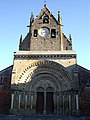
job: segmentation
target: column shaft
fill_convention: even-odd
[[[46,92],[44,92],[44,108],[43,113],[46,114]]]
[[[11,109],[13,109],[14,105],[13,107],[14,103],[13,105],[14,101],[14,94],[12,94],[11,101]]]
[[[57,94],[57,115],[59,112],[59,96]]]
[[[79,108],[78,97],[78,95],[76,95],[76,109],[78,112]]]
[[[64,106],[65,108],[64,103],[64,94],[63,97],[63,112],[64,110]]]
[[[31,110],[33,107],[33,95],[31,95]]]
[[[25,95],[25,110],[27,107],[27,95]]]
[[[69,95],[69,111],[71,111],[71,95]]]
[[[19,100],[18,109],[20,109],[20,105],[21,99],[21,95],[19,93]]]
[[[62,107],[62,103],[61,96],[59,96],[59,113],[61,114]]]

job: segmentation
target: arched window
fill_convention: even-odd
[[[49,16],[44,16],[43,21],[43,23],[49,23]]]
[[[38,30],[36,28],[34,31],[34,37],[37,37],[38,33]]]
[[[56,29],[51,29],[51,38],[56,38]]]

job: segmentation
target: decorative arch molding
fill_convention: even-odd
[[[36,92],[46,92],[44,91],[49,92],[55,92],[54,88],[52,87],[47,87],[46,91],[44,88],[45,87],[37,87]]]
[[[44,71],[41,73],[39,73],[33,77],[31,82],[30,85],[28,84],[30,88],[34,90],[39,86],[45,87],[44,88],[46,91],[47,87],[51,87],[51,86],[55,89],[53,90],[57,90],[61,91],[61,90],[60,86],[61,88],[59,81],[59,80],[55,75],[51,73],[47,73]],[[35,87],[36,87],[36,88],[35,89]]]
[[[43,67],[41,66],[47,67],[48,70],[49,66],[51,69],[51,67],[55,69],[54,72],[57,68],[57,72],[59,70],[61,73],[68,77],[68,78],[71,82],[72,77],[70,73],[65,69],[65,67],[60,64],[57,63],[53,61],[49,61],[45,60],[46,61],[42,60],[39,60],[41,61],[36,61],[34,62],[30,65],[25,68],[19,77],[18,81],[20,81],[20,79],[24,76],[27,71],[34,67]]]
[[[46,92],[54,92],[54,89],[52,87],[48,87],[46,90]]]
[[[34,62],[30,65],[25,68],[19,77],[18,82],[18,84],[22,82],[22,80],[24,84],[25,83],[32,81],[32,77],[33,78],[39,74],[46,73],[51,74],[55,76],[56,76],[57,80],[59,83],[59,84],[64,83],[65,85],[65,81],[68,85],[69,83],[69,88],[67,89],[69,89],[73,88],[73,84],[72,75],[63,67],[65,66],[61,66],[63,65],[57,63],[53,61],[43,60],[39,61],[36,61]]]
[[[45,91],[43,87],[38,87],[36,91],[39,92],[44,92]]]

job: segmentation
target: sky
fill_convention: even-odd
[[[44,0],[0,0],[0,70],[1,70],[13,64],[13,58],[14,52],[18,51],[19,45],[19,41],[21,34],[23,37],[24,38],[25,37],[29,30],[28,31],[27,25],[29,25],[29,21],[31,13],[32,12],[34,12],[34,16],[36,17],[44,6]],[[46,0],[46,4],[49,9],[56,18],[57,18],[58,11],[60,11],[62,18],[63,27],[63,31],[68,38],[70,33],[72,36],[73,46],[73,50],[76,52],[77,56],[77,64],[89,70],[90,70],[90,0]]]

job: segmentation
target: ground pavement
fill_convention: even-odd
[[[90,120],[90,116],[81,116],[75,117],[77,116],[65,116],[51,115],[44,115],[46,116],[40,115],[0,115],[0,120]]]

